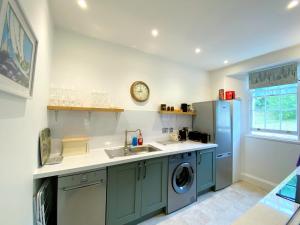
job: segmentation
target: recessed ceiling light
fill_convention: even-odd
[[[224,64],[228,64],[229,62],[230,61],[226,60],[225,59]]]
[[[78,0],[77,2],[79,6],[83,9],[87,9],[87,4],[85,0]]]
[[[156,29],[152,29],[151,33],[153,37],[157,37],[159,35],[159,31]]]
[[[294,8],[299,5],[299,0],[293,0],[289,2],[287,6],[288,11],[289,10]]]
[[[198,54],[202,51],[201,50],[200,48],[196,48],[195,51],[196,54]]]

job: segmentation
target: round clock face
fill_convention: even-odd
[[[149,86],[148,88],[147,84],[141,81],[135,81],[131,86],[131,95],[136,101],[143,102],[147,101],[149,97],[150,93]]]

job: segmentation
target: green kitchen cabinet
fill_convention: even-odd
[[[167,168],[168,162],[167,158],[160,158],[154,159],[144,161],[143,173],[142,188],[142,200],[141,215],[143,216],[162,208],[166,206],[167,196]]]
[[[202,151],[197,151],[197,192],[198,194],[205,190],[214,186],[215,184],[215,152],[216,148],[210,148],[212,149],[200,150]]]
[[[167,168],[168,162],[167,158],[159,158],[157,159],[153,159],[132,163],[122,165],[114,166],[108,168],[107,200],[107,225],[120,225],[135,221],[142,217],[165,207],[166,206],[167,186]]]
[[[141,170],[142,166],[141,162],[133,163],[110,167],[108,168],[107,201],[107,225],[118,225],[125,224],[139,218],[140,214],[141,202]]]

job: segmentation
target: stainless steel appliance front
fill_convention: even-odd
[[[193,103],[193,108],[198,112],[196,116],[193,117],[193,130],[207,133],[211,135],[212,142],[218,144],[218,146],[216,149],[216,181],[215,190],[219,190],[224,188],[232,184],[232,130],[231,113],[231,109],[230,102],[226,101],[210,101],[206,102]]]
[[[179,209],[196,201],[196,156],[195,152],[188,152],[190,153],[185,153],[174,155],[169,157],[169,166],[168,189],[168,198],[167,213],[173,212]]]
[[[57,220],[57,225],[105,225],[106,197],[106,170],[104,169],[102,170],[92,171],[84,173],[65,176],[58,178],[58,197]]]

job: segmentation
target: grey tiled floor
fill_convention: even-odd
[[[139,224],[142,225],[157,225],[155,224],[164,225],[228,225],[230,224],[246,211],[253,206],[267,193],[263,190],[245,182],[240,182],[234,184],[226,189],[216,192],[210,192],[198,198],[197,202],[178,211],[169,215],[162,214],[152,218]]]

